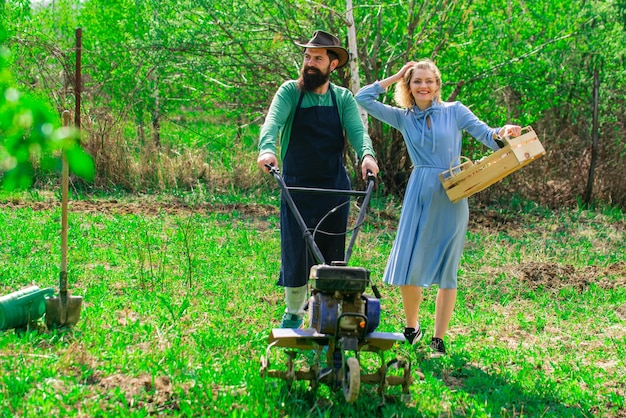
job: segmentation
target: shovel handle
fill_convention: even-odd
[[[63,293],[67,292],[67,261],[68,239],[68,195],[69,169],[65,153],[62,153],[62,197],[61,244],[61,257],[60,292]],[[64,126],[69,127],[70,113],[67,109],[62,114]]]

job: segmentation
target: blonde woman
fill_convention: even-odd
[[[500,136],[517,136],[522,132],[519,125],[507,125],[493,129],[477,118],[466,106],[459,102],[442,102],[441,97],[441,74],[436,65],[430,60],[406,63],[399,72],[385,79],[364,87],[356,95],[357,102],[373,117],[392,126],[402,133],[413,167],[405,195],[397,233],[384,273],[383,282],[400,287],[406,324],[403,332],[407,342],[414,345],[423,335],[419,321],[419,310],[423,297],[423,289],[434,285],[438,286],[436,302],[435,327],[430,346],[436,355],[446,354],[444,339],[452,316],[457,294],[457,272],[465,241],[469,215],[467,198],[452,204],[438,178],[439,173],[449,168],[451,163],[458,162],[461,152],[462,132],[466,131],[474,138],[493,150],[499,149],[498,140]],[[399,107],[382,104],[377,100],[380,95],[396,82],[394,98]]]

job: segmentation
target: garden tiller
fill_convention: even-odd
[[[380,318],[380,296],[375,286],[371,286],[374,296],[364,294],[370,283],[370,271],[364,267],[347,266],[359,228],[363,222],[374,184],[374,175],[369,174],[365,191],[288,187],[276,167],[270,166],[269,170],[276,180],[289,207],[302,230],[304,239],[316,262],[310,270],[310,294],[307,311],[309,327],[304,329],[288,329],[276,328],[271,331],[265,356],[261,357],[261,375],[284,379],[290,387],[295,380],[307,380],[315,390],[321,382],[333,388],[342,387],[346,402],[353,403],[358,397],[361,382],[378,384],[379,394],[383,396],[386,386],[402,386],[402,393],[408,396],[412,381],[410,361],[394,359],[385,363],[385,352],[397,342],[404,342],[404,336],[400,333],[376,332]],[[294,191],[300,193],[320,193],[363,198],[349,244],[346,249],[344,260],[333,260],[328,264],[318,247],[311,232],[301,215],[291,195]],[[287,356],[286,369],[270,369],[271,349],[282,346]],[[373,352],[381,362],[371,374],[361,370],[360,352]],[[296,370],[296,357],[302,350],[314,350],[314,356],[305,356],[303,370]],[[399,371],[391,373],[394,368]]]

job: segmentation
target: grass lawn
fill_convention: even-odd
[[[71,199],[69,219],[68,277],[70,294],[83,296],[81,319],[73,332],[48,331],[42,319],[27,330],[0,331],[0,416],[140,416],[153,415],[261,417],[540,416],[626,417],[626,256],[624,251],[626,220],[623,211],[564,209],[556,212],[532,206],[473,208],[460,272],[458,301],[446,341],[449,356],[432,359],[424,342],[413,348],[395,344],[385,355],[410,360],[415,381],[410,387],[410,399],[394,386],[381,398],[375,385],[362,384],[357,402],[347,405],[341,391],[322,385],[313,392],[306,381],[297,381],[289,388],[282,379],[262,378],[259,359],[266,353],[268,334],[278,323],[284,307],[281,289],[275,286],[280,261],[277,198],[248,199],[224,196]],[[0,196],[0,294],[7,294],[31,284],[58,288],[61,255],[59,198],[42,193]],[[350,265],[367,267],[382,295],[379,331],[400,332],[403,322],[399,291],[380,282],[395,233],[399,209],[394,203],[375,200],[354,248]],[[432,335],[435,289],[426,291],[421,316],[426,342]],[[273,366],[284,367],[286,355],[275,348]],[[303,352],[297,364],[307,359]]]

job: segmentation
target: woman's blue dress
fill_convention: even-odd
[[[416,106],[410,109],[403,109],[380,103],[377,99],[385,90],[376,82],[362,88],[355,97],[359,105],[373,117],[399,130],[403,136],[413,167],[404,198],[397,234],[384,273],[383,282],[395,285],[412,285],[427,287],[436,284],[441,288],[456,288],[458,267],[465,242],[469,213],[467,198],[452,204],[439,180],[439,173],[450,169],[451,164],[458,164],[461,151],[462,131],[466,131],[473,137],[493,150],[500,149],[494,139],[500,128],[491,128],[475,116],[466,106],[459,102],[433,102],[431,107],[423,111]],[[429,127],[427,115],[431,121]]]

